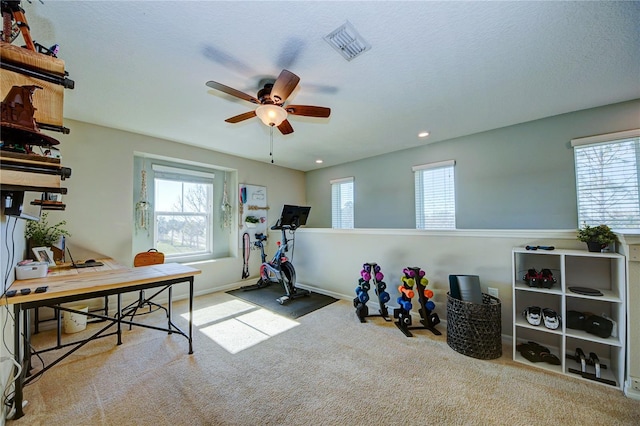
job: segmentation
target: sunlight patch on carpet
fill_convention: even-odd
[[[271,337],[235,319],[231,319],[206,327],[199,330],[230,353],[235,354],[243,350],[253,346]]]
[[[234,299],[215,304],[193,311],[193,323],[194,327],[230,353],[235,354],[266,340],[273,336],[282,333],[300,324],[296,321],[239,299]],[[189,313],[185,313],[180,316],[188,321]]]
[[[227,318],[233,317],[241,313],[255,309],[255,305],[239,300],[230,300],[225,302],[198,309],[193,311],[193,325],[197,327],[206,324],[214,323]],[[181,317],[188,321],[189,319],[189,312],[180,315]]]
[[[282,316],[273,313],[265,309],[261,309],[236,317],[240,321],[260,331],[269,336],[274,336],[290,329],[298,325],[298,322]]]
[[[295,327],[300,324],[295,321],[282,317],[264,309],[258,309],[258,310],[210,325],[199,329],[205,335],[230,353],[235,354],[266,340],[273,336]]]

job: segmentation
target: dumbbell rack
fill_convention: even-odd
[[[356,310],[356,314],[362,324],[366,321],[365,317],[382,317],[387,323],[391,321],[386,304],[389,301],[390,297],[386,291],[386,284],[383,280],[384,276],[376,263],[372,262],[364,264],[358,284],[355,290],[357,296],[353,300],[354,306]],[[375,292],[378,298],[380,308],[377,314],[369,314],[369,309],[366,304],[370,298],[368,294],[372,281],[375,286]]]
[[[396,300],[401,307],[394,309],[394,318],[397,318],[396,325],[408,338],[414,336],[409,330],[416,329],[426,329],[430,331],[435,335],[441,335],[441,332],[434,327],[440,323],[439,316],[428,307],[433,305],[433,302],[429,302],[429,297],[427,296],[426,285],[428,285],[428,280],[424,277],[425,273],[418,267],[408,267],[403,270],[404,275],[402,279],[402,283],[398,289],[401,296]],[[411,300],[414,294],[412,289],[415,283],[420,305],[419,311],[421,318],[420,320],[421,326],[412,326],[411,310],[412,308]]]

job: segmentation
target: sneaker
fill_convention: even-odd
[[[545,327],[549,329],[554,330],[558,329],[561,323],[561,319],[554,310],[547,308],[542,309],[542,315]]]
[[[525,318],[529,324],[536,326],[540,325],[541,323],[541,308],[536,306],[530,306],[525,309],[522,314]]]

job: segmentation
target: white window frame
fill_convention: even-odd
[[[332,194],[331,198],[332,210],[332,228],[337,229],[353,229],[355,221],[355,186],[354,177],[347,177],[343,178],[330,180]],[[351,201],[353,208],[351,218],[344,217],[342,208],[344,208],[343,203],[344,197]],[[350,186],[350,194],[345,192],[348,191]]]
[[[153,172],[152,180],[153,182],[154,200],[157,200],[156,179],[168,180],[185,183],[198,183],[206,185],[207,195],[207,211],[198,213],[194,212],[184,212],[160,211],[156,209],[157,203],[153,204],[153,220],[154,226],[153,235],[154,247],[159,248],[158,216],[169,216],[173,215],[184,216],[195,216],[202,217],[204,221],[208,224],[205,234],[205,249],[186,253],[169,253],[165,252],[165,259],[169,260],[182,262],[204,260],[212,258],[213,254],[214,211],[213,206],[213,181],[216,175],[212,172],[205,172],[192,169],[185,165],[184,169],[181,165],[169,166],[154,163],[151,168]]]
[[[448,160],[438,162],[413,166],[415,189],[415,201],[416,229],[456,229],[455,182],[455,160]],[[426,180],[436,178],[438,182],[432,181],[430,186],[425,185]]]
[[[576,189],[578,229],[586,225],[594,226],[605,224],[615,230],[640,230],[640,128],[624,131],[573,139],[570,144],[574,149],[574,159],[576,178]],[[600,173],[592,173],[594,169]]]

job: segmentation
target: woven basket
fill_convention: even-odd
[[[482,294],[483,304],[467,302],[452,297],[447,293],[448,300],[447,305],[447,344],[456,351],[467,356],[480,359],[492,359],[499,358],[502,354],[501,327],[501,300],[487,294]]]

